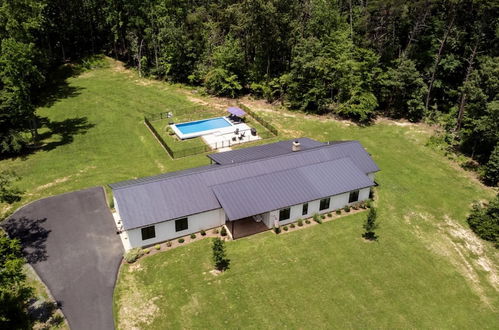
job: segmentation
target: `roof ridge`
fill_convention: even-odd
[[[264,173],[248,177],[240,178],[235,180],[223,182],[224,183],[218,183],[207,186],[210,188],[221,185],[232,183],[249,179],[254,178],[258,178],[264,176],[277,174],[288,171],[311,166],[332,162],[348,159],[358,170],[362,172],[355,164],[352,159],[348,156],[345,157],[337,158],[338,159],[320,161],[305,165],[301,165],[299,166],[282,169],[281,170],[275,171],[268,173]]]
[[[239,166],[252,163],[257,162],[264,160],[273,159],[280,157],[285,157],[297,154],[295,152],[287,154],[272,156],[260,159],[251,160],[246,162],[229,164],[216,164],[217,167],[210,167],[195,173],[195,174],[199,174],[218,169]],[[157,177],[156,179],[152,179],[146,182],[139,182],[125,186],[121,187],[113,188],[111,187],[112,190],[119,190],[131,187],[132,186],[138,186],[152,183],[160,181],[165,181],[170,179],[177,178],[193,174],[194,173],[186,173],[164,178],[158,178],[162,175],[168,173],[175,173],[173,172],[167,172],[152,177]],[[360,142],[356,140],[350,140],[348,141],[340,141],[343,143],[328,144],[331,142],[325,142],[324,145],[318,146],[297,152],[301,154],[305,153],[317,150],[317,149],[329,147],[335,147],[341,144],[356,142],[360,144]],[[127,180],[121,181],[122,182],[129,181]],[[204,166],[209,167],[209,164]],[[289,140],[284,141],[290,141],[294,139]],[[181,170],[177,172],[185,171]],[[189,170],[188,168],[184,170]],[[135,180],[140,180],[139,178]]]

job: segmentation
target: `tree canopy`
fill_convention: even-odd
[[[92,54],[103,53],[113,56],[136,68],[140,74],[166,80],[202,86],[209,94],[232,97],[250,93],[295,109],[317,113],[330,113],[368,124],[377,114],[417,121],[425,120],[443,124],[456,147],[485,165],[498,142],[499,48],[499,2],[491,0],[418,0],[414,1],[400,0],[341,0],[329,1],[239,0],[217,1],[109,0],[66,1],[54,0],[9,0],[0,5],[0,34],[1,38],[0,75],[0,153],[15,153],[36,139],[37,121],[35,110],[40,101],[40,92],[53,66]]]

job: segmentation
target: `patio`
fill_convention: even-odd
[[[226,225],[231,234],[233,239],[236,239],[248,236],[269,230],[266,225],[262,222],[256,222],[252,217],[248,217],[239,220],[227,222]]]
[[[229,127],[220,129],[214,133],[202,136],[203,141],[213,149],[218,149],[230,147],[239,144],[252,141],[260,140],[262,138],[254,131],[253,133],[251,127],[244,123],[240,123]]]

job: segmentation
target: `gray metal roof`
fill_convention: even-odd
[[[324,145],[324,143],[308,138],[299,138],[297,139],[289,140],[247,148],[245,148],[219,153],[211,154],[207,156],[215,162],[221,165],[245,162],[260,159],[292,153],[292,144],[294,140],[300,142],[301,150],[306,150]]]
[[[213,186],[212,188],[217,198],[230,220],[235,220],[262,213],[346,192],[372,186],[374,182],[358,169],[348,157],[342,159],[304,166],[235,181]]]
[[[116,189],[139,184],[151,182],[158,181],[172,177],[175,177],[195,173],[202,172],[209,169],[213,167],[217,167],[219,165],[209,165],[192,168],[178,171],[165,173],[158,175],[145,177],[123,181],[115,183],[109,185],[113,190]]]
[[[124,229],[129,229],[141,227],[168,220],[220,208],[221,206],[211,187],[229,182],[263,175],[349,157],[351,162],[364,174],[380,170],[357,140],[336,144],[332,144],[273,157],[226,165],[213,165],[185,171],[170,173],[144,179],[128,181],[111,185],[118,206]],[[292,190],[287,194],[295,194]],[[258,190],[253,193],[258,195]]]

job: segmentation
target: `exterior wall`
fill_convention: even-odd
[[[155,237],[147,240],[142,240],[141,228],[132,229],[127,231],[129,243],[132,248],[152,245],[158,243],[173,239],[193,233],[199,232],[201,229],[205,230],[223,225],[225,222],[225,213],[222,208],[188,216],[188,229],[183,231],[175,232],[175,220],[171,220],[155,224]]]
[[[113,202],[115,210],[118,215],[120,214],[119,211],[119,207],[116,199],[113,197]]]
[[[279,221],[279,211],[281,210],[276,210],[269,212],[270,227],[274,227],[275,220],[277,220],[281,226],[294,222],[301,218],[307,218],[311,217],[315,213],[323,214],[331,212],[338,209],[342,208],[347,205],[354,204],[361,201],[369,199],[369,194],[370,188],[359,189],[359,201],[352,203],[348,203],[349,196],[349,192],[345,193],[339,195],[331,196],[330,204],[330,208],[320,211],[319,212],[320,200],[316,200],[309,202],[308,211],[307,215],[302,215],[302,204],[291,206],[290,215],[290,219],[283,221]]]
[[[273,225],[270,220],[270,213],[268,212],[262,215],[263,216],[263,220],[262,221],[269,229],[273,227]]]
[[[375,179],[375,172],[370,172],[372,173],[368,173],[367,175],[373,182]]]

